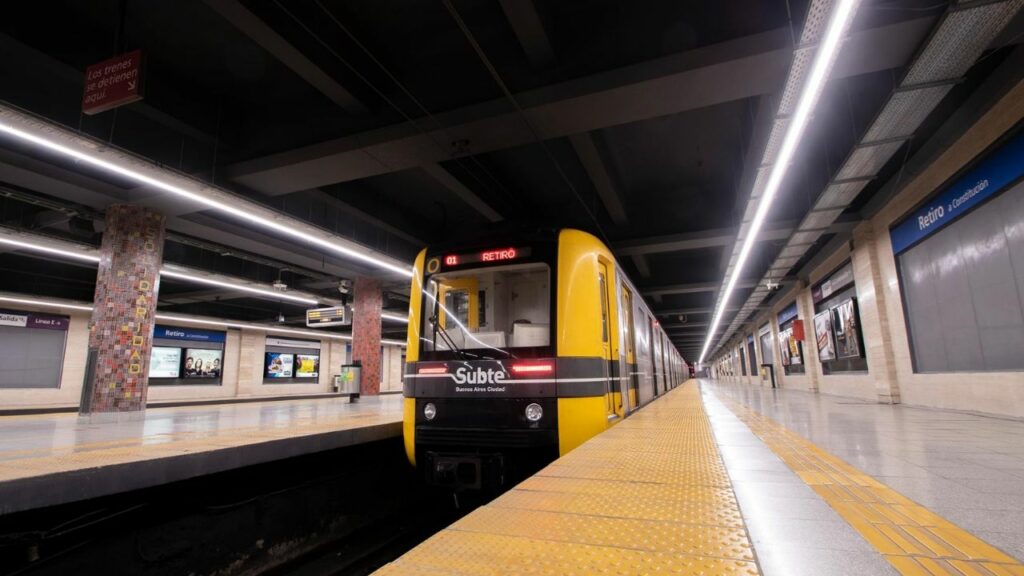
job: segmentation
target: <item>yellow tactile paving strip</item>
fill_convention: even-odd
[[[602,434],[594,438],[486,506],[480,508],[377,572],[383,575],[406,574],[601,574],[760,575],[752,548],[695,382],[689,382]]]
[[[778,456],[809,486],[818,494],[891,563],[901,574],[937,576],[1024,576],[1024,564],[929,510],[774,421],[731,399],[719,398]]]
[[[401,423],[401,412],[340,413],[334,418],[297,418],[281,425],[245,427],[231,427],[150,434],[133,438],[90,442],[46,450],[21,451],[15,450],[0,452],[0,483],[15,480],[78,470],[165,458],[250,445],[290,438],[374,427],[381,425],[396,425]]]

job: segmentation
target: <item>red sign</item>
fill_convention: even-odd
[[[141,51],[136,50],[90,66],[86,69],[82,108],[83,113],[91,115],[142,99],[141,88]]]
[[[803,321],[802,319],[794,320],[792,328],[793,330],[793,336],[796,341],[804,341],[805,337],[805,333]]]

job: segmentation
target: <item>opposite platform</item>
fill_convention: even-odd
[[[0,417],[0,515],[155,486],[250,465],[401,436],[401,396],[362,397],[358,403],[350,404],[346,397],[237,404],[148,409],[138,420],[92,423],[70,413]]]

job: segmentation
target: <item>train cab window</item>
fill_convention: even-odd
[[[528,263],[502,266],[492,266],[434,274],[427,279],[421,339],[425,353],[440,352],[442,357],[470,350],[475,356],[501,358],[509,355],[501,351],[513,349],[533,349],[539,353],[551,345],[551,282],[549,265],[542,263]]]

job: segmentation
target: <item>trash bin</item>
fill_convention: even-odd
[[[361,385],[361,364],[346,364],[341,366],[341,371],[339,375],[335,377],[335,391],[341,394],[348,394],[351,402],[357,401],[360,395]]]

